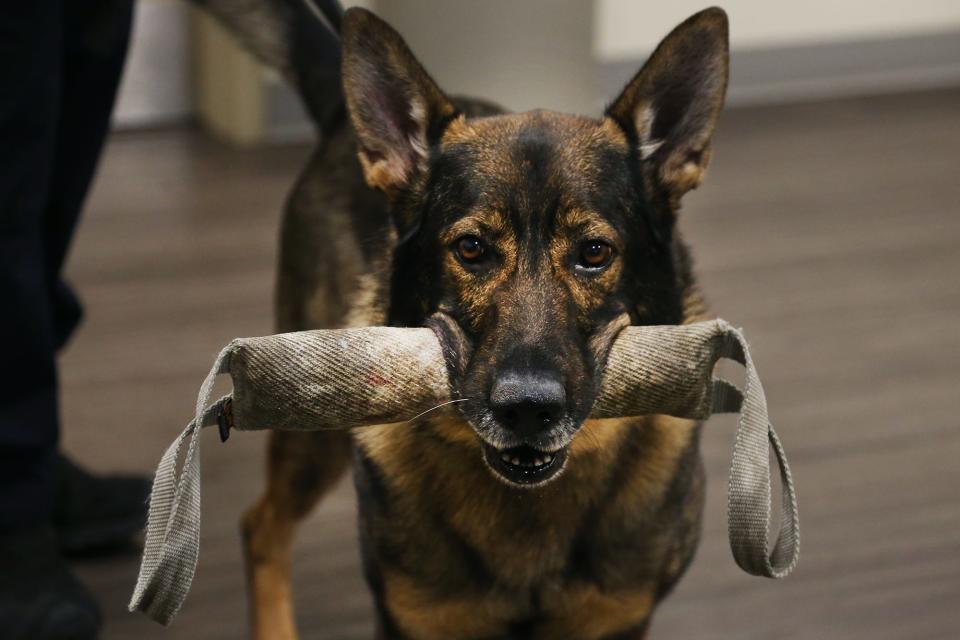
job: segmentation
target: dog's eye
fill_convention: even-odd
[[[456,250],[460,258],[465,262],[470,263],[474,263],[478,261],[484,256],[486,249],[482,241],[475,236],[469,235],[459,239],[456,244]]]
[[[607,243],[597,240],[591,240],[583,243],[580,248],[579,259],[579,265],[584,268],[589,269],[599,269],[606,266],[611,261],[613,254],[613,248]]]

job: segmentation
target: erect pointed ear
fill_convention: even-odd
[[[455,108],[417,61],[399,34],[386,23],[367,10],[352,7],[344,15],[342,26],[342,77],[349,115],[359,143],[359,156],[368,185],[392,196],[406,187],[426,160],[429,148],[442,131],[443,124],[456,114]]]
[[[606,115],[616,121],[638,143],[645,176],[675,207],[683,194],[699,185],[709,160],[711,136],[723,104],[727,85],[729,48],[727,16],[722,9],[714,7],[697,13],[675,28],[659,45],[642,68],[607,110]]]

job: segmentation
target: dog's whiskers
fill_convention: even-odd
[[[388,424],[406,424],[418,419],[426,414],[448,405],[467,401],[471,398],[461,398],[443,402],[408,419],[394,423],[385,423]],[[315,428],[310,430],[316,432],[327,431],[358,430],[373,427],[381,427],[385,425],[381,424],[370,424],[351,427],[333,427]]]
[[[461,398],[443,402],[408,419],[394,423],[388,423],[399,425],[404,424],[408,424],[435,410],[451,404],[468,401],[471,398]],[[379,424],[375,425],[365,425],[351,428],[357,430],[372,427],[381,427],[384,425]]]
[[[447,401],[439,404],[407,420],[407,422],[411,422],[418,419],[423,416],[435,410],[451,404],[468,401],[470,398],[461,398]]]

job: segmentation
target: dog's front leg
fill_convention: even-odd
[[[294,531],[299,521],[308,514],[316,503],[336,482],[347,468],[350,460],[350,433],[339,432],[271,432],[268,453],[268,482],[265,494],[245,515],[241,523],[247,579],[247,589],[253,636],[257,640],[295,640],[297,634],[293,611],[290,578],[290,557]]]

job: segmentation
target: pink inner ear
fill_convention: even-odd
[[[360,138],[366,138],[363,150],[368,170],[374,170],[383,178],[395,183],[405,182],[421,157],[427,156],[421,138],[426,114],[419,100],[407,98],[403,89],[387,84],[367,92],[365,96],[369,106],[369,116],[360,132]]]
[[[388,83],[372,91],[371,102],[375,115],[380,121],[380,126],[374,126],[373,129],[382,129],[382,145],[394,149],[401,148],[409,143],[409,138],[417,132],[421,123],[414,121],[414,101],[407,98],[403,88]]]

